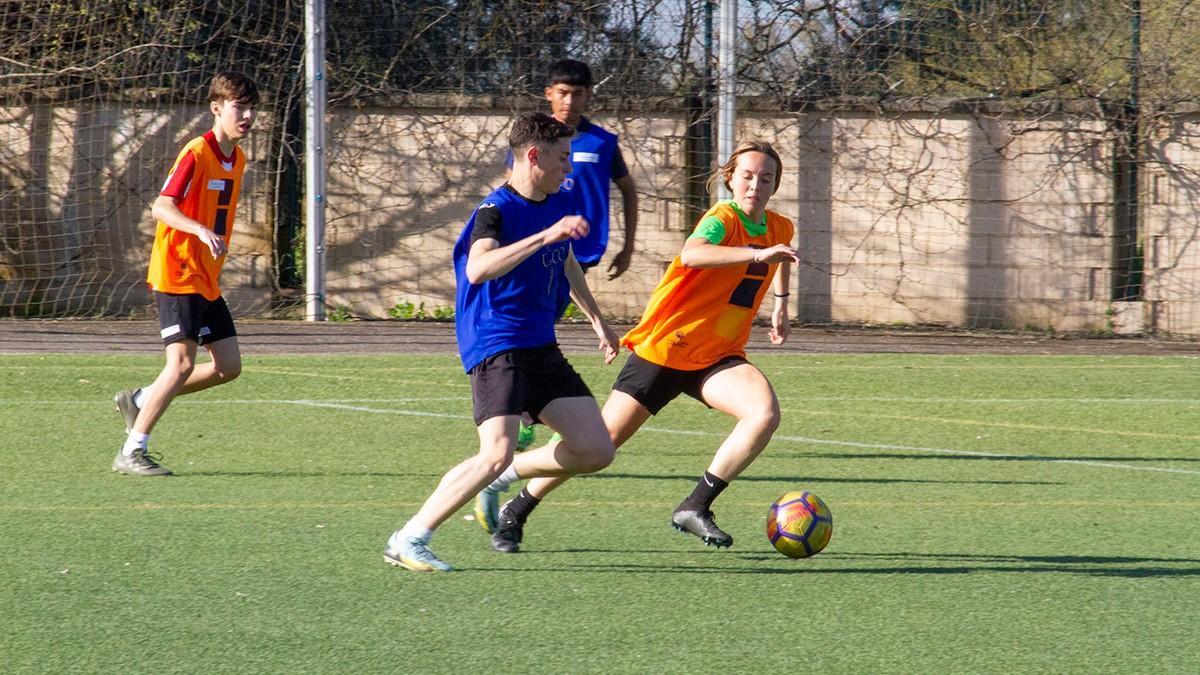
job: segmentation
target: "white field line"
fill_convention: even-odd
[[[777,434],[771,440],[816,445],[830,445],[866,449],[907,451],[922,454],[962,455],[1007,460],[1018,459],[1028,461],[1062,464],[1068,464],[1099,468],[1192,475],[1200,475],[1200,470],[1177,469],[1166,467],[1152,467],[1086,460],[1057,459],[1005,453],[996,453],[915,446],[839,441]],[[328,407],[380,414],[393,414],[461,419],[471,419],[471,416],[436,413],[382,409],[358,406],[323,404],[315,402],[294,402],[298,404]],[[726,434],[687,430],[669,429],[644,425],[641,430],[659,433],[724,438]]]
[[[781,434],[776,434],[772,440],[801,444],[846,447],[873,450],[905,451],[920,454],[959,455],[1006,460],[1018,460],[1056,464],[1065,464],[1099,468],[1187,475],[1200,475],[1200,470],[1193,470],[1164,467],[1139,466],[1120,463],[1089,460],[1058,459],[1011,453],[997,453],[955,449],[846,441],[813,438]],[[466,420],[473,419],[470,415],[370,407],[353,403],[404,403],[430,401],[464,401],[467,397],[453,397],[433,398],[418,397],[397,399],[349,399],[337,401],[291,400],[259,400],[179,401],[175,403],[205,404],[281,404],[344,410],[367,413]],[[720,433],[645,426],[640,431],[667,434],[723,438],[727,435]],[[0,405],[41,403],[46,404],[78,403],[95,404],[95,401],[7,401],[0,398]]]
[[[372,408],[364,406],[340,403],[313,401],[298,400],[285,402],[291,404],[351,411],[378,414],[393,414],[398,415],[472,420],[472,416],[456,414],[389,409]]]

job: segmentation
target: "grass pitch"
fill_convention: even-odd
[[[495,554],[467,509],[441,527],[432,547],[460,570],[450,574],[415,574],[386,565],[380,556],[387,537],[418,506],[447,468],[476,449],[468,383],[454,357],[249,357],[237,382],[176,401],[153,435],[152,447],[178,475],[164,479],[115,476],[108,467],[124,436],[110,397],[119,388],[149,382],[160,368],[158,356],[3,356],[0,368],[0,671],[139,673],[723,672],[1002,673],[1190,672],[1200,660],[1200,451],[1200,402],[1195,385],[1200,363],[1184,357],[1063,357],[872,355],[751,356],[777,386],[784,422],[766,453],[715,503],[719,523],[737,540],[732,550],[711,550],[669,528],[670,510],[690,489],[732,421],[683,397],[631,439],[607,472],[569,482],[532,515],[520,555]],[[767,507],[780,494],[797,488],[817,492],[834,511],[835,534],[824,554],[797,562],[774,553],[763,532]],[[602,400],[620,367],[576,355],[573,361]]]

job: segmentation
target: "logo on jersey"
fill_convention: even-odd
[[[574,152],[572,155],[572,161],[578,163],[600,163],[600,156],[598,153],[588,152]]]
[[[569,176],[563,179],[561,186],[561,190],[567,191],[571,191],[574,186],[574,179]]]
[[[547,250],[542,253],[541,259],[543,266],[547,268],[564,264],[568,248],[567,246],[558,246],[554,248]]]

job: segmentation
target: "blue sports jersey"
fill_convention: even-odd
[[[590,233],[573,246],[580,264],[593,265],[599,262],[608,244],[611,169],[614,157],[618,151],[617,136],[583,118],[571,143],[572,172],[564,180],[563,189],[575,193],[584,217],[589,221]]]
[[[607,247],[609,235],[610,183],[629,174],[619,150],[618,136],[583,118],[571,140],[571,155],[572,171],[564,180],[562,190],[574,194],[580,206],[580,213],[589,223],[589,235],[573,243],[574,254],[582,266],[589,267],[598,264]],[[505,164],[511,168],[513,159],[510,150]]]
[[[561,310],[569,300],[570,289],[564,264],[571,249],[571,240],[542,247],[503,276],[477,284],[469,283],[466,274],[466,265],[472,242],[472,233],[481,212],[487,209],[500,209],[499,245],[503,247],[546,229],[565,216],[578,213],[573,196],[563,191],[550,195],[542,202],[530,202],[506,185],[493,191],[475,210],[455,244],[453,254],[456,283],[456,336],[464,369],[468,371],[488,357],[513,349],[545,346],[556,342],[554,324]]]

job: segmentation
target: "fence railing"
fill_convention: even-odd
[[[740,3],[737,33],[738,134],[771,139],[785,155],[786,183],[771,205],[796,220],[806,264],[796,276],[796,315],[807,322],[928,323],[952,326],[1199,334],[1200,313],[1188,296],[1196,281],[1195,113],[1200,71],[1192,56],[1197,10],[1192,3],[1062,2],[949,3],[939,0],[865,3],[761,1]],[[326,311],[332,318],[443,315],[451,301],[447,244],[483,194],[502,177],[504,129],[515,110],[541,109],[546,65],[564,55],[590,62],[598,80],[593,119],[617,131],[642,196],[638,248],[631,271],[614,282],[592,277],[607,311],[633,318],[689,226],[711,199],[700,186],[713,164],[720,7],[705,0],[542,1],[422,0],[403,3],[326,1]],[[181,144],[208,126],[203,101],[208,79],[216,68],[239,67],[258,79],[267,103],[246,149],[252,161],[223,287],[240,315],[301,316],[307,277],[305,191],[305,7],[298,2],[229,4],[206,0],[124,3],[0,2],[0,314],[10,316],[112,316],[149,311],[143,279],[153,225],[147,209]],[[614,201],[613,231],[620,245],[620,201]]]

